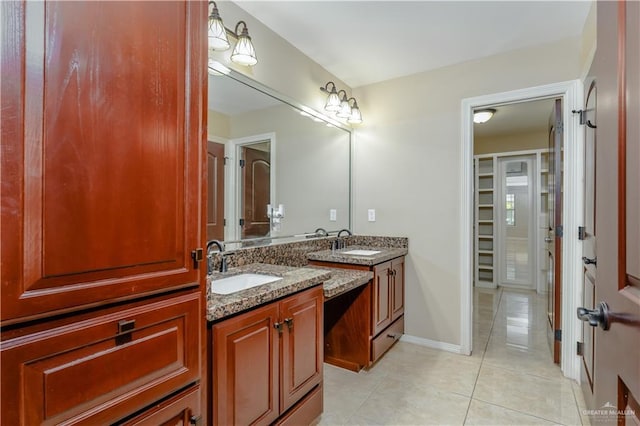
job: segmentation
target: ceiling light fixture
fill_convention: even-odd
[[[330,112],[336,113],[336,116],[343,119],[347,119],[347,122],[351,124],[358,124],[362,123],[362,116],[356,100],[354,97],[348,98],[345,90],[337,90],[334,82],[330,81],[319,89],[324,93],[328,93],[327,101],[326,101],[324,109]],[[351,103],[353,100],[353,106]]]
[[[209,18],[208,41],[209,49],[216,51],[224,51],[230,48],[230,44],[227,35],[235,37],[237,41],[230,58],[234,62],[246,66],[254,66],[257,62],[257,58],[253,44],[249,35],[247,25],[245,21],[239,21],[236,25],[234,32],[224,26],[215,1],[209,1]],[[242,30],[239,34],[239,28],[242,24]]]
[[[474,111],[474,114],[473,119],[474,123],[481,124],[486,122],[489,121],[496,112],[496,110],[491,108],[486,108],[488,109],[483,109]]]

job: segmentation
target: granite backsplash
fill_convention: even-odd
[[[234,267],[258,263],[262,263],[300,267],[308,265],[307,253],[330,249],[331,243],[337,237],[330,237],[316,238],[299,241],[264,246],[250,247],[231,250],[225,252],[228,267]],[[386,247],[391,248],[408,248],[408,238],[401,237],[365,236],[356,235],[342,237],[346,246]],[[220,262],[220,254],[216,252],[214,256],[214,267],[218,269]]]

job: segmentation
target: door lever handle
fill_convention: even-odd
[[[582,321],[588,322],[592,326],[594,327],[599,325],[603,330],[608,330],[610,326],[609,315],[609,310],[608,305],[604,302],[600,302],[596,309],[591,310],[580,306],[577,310],[577,317]]]
[[[582,257],[582,260],[585,265],[594,264],[592,265],[597,266],[597,257],[592,259],[586,257]]]

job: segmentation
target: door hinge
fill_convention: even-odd
[[[561,225],[557,225],[555,229],[555,236],[560,238],[563,237],[563,226]]]
[[[586,111],[584,110],[572,110],[571,112],[575,114],[579,114],[579,124],[582,125],[586,124]]]
[[[189,424],[192,425],[197,426],[201,426],[202,424],[202,416],[191,416],[189,420]]]
[[[194,269],[198,269],[198,263],[202,261],[204,257],[203,252],[204,254],[204,250],[201,248],[197,248],[191,252],[191,255],[194,262]]]
[[[584,226],[579,226],[578,229],[578,239],[581,240],[585,240],[586,238],[586,230]]]
[[[245,167],[246,161],[244,159],[240,159],[242,160],[239,160],[239,165],[241,168]]]
[[[229,158],[230,157],[225,157],[227,156],[223,157],[223,164],[226,165],[227,165],[227,161]]]
[[[226,218],[224,218],[223,221],[223,226],[226,226]]]
[[[239,220],[239,224],[240,226],[244,226],[245,222],[246,221],[242,218],[240,219]]]
[[[576,355],[581,356],[585,355],[584,354],[583,349],[583,343],[581,342],[576,342]]]
[[[562,340],[562,330],[560,329],[556,329],[554,333],[554,340],[557,341],[561,342]]]

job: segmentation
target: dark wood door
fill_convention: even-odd
[[[404,258],[400,258],[392,260],[391,269],[392,273],[391,278],[392,283],[391,286],[391,321],[395,321],[400,316],[404,313]]]
[[[1,318],[4,324],[172,288],[196,285],[201,277],[192,260],[191,251],[203,245],[203,227],[198,218],[203,216],[201,171],[204,158],[203,121],[204,113],[203,97],[206,87],[206,2],[76,2],[44,1],[40,2],[2,2],[1,49],[2,80],[1,211]]]
[[[323,291],[321,286],[286,299],[281,304],[280,317],[284,324],[284,331],[282,337],[282,372],[280,411],[283,413],[298,401],[322,380],[323,367]]]
[[[596,138],[598,146],[595,155],[596,168],[595,181],[595,228],[597,232],[597,257],[594,298],[597,308],[603,301],[607,306],[608,314],[591,317],[601,326],[594,329],[593,398],[587,398],[590,408],[600,410],[592,419],[592,423],[639,424],[640,420],[640,216],[640,85],[640,3],[632,1],[598,2],[597,31],[597,49],[590,73],[596,78],[599,101],[597,105]]]
[[[224,192],[225,148],[224,144],[208,141],[207,146],[207,219],[207,240],[215,239],[220,241],[224,240],[224,228],[225,224],[224,211]]]
[[[561,352],[561,288],[562,266],[562,176],[563,164],[562,145],[563,141],[562,108],[561,100],[556,98],[549,120],[549,149],[548,153],[549,161],[548,192],[548,220],[547,251],[549,267],[547,281],[548,300],[547,304],[548,326],[548,338],[553,355],[554,362],[559,364]]]
[[[392,274],[391,263],[390,261],[373,266],[374,275],[372,293],[372,319],[373,337],[381,331],[385,329],[391,322],[391,286],[392,282],[391,280]]]
[[[242,213],[244,221],[242,228],[242,238],[255,238],[268,236],[270,232],[270,222],[267,213],[267,206],[270,202],[270,152],[243,146],[242,151],[242,155],[244,162],[242,166]]]
[[[278,321],[278,303],[272,303],[213,326],[213,420],[215,425],[269,425],[279,416],[279,383],[280,335],[274,326]]]

